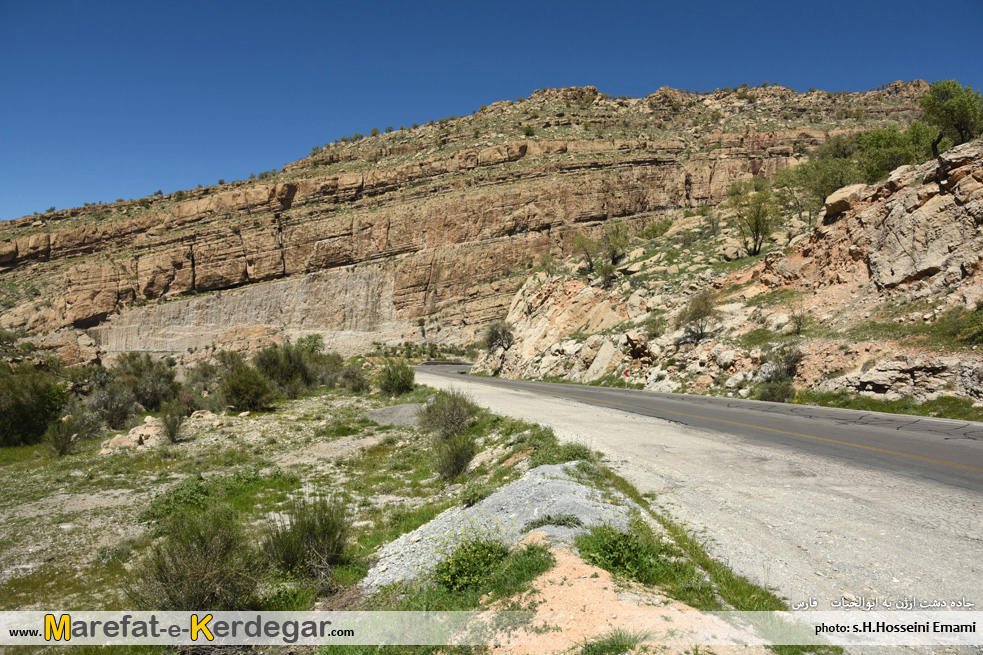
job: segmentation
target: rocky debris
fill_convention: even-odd
[[[511,547],[519,544],[531,530],[526,528],[531,522],[549,515],[573,515],[586,527],[541,526],[534,528],[552,542],[571,543],[575,536],[591,526],[603,524],[622,529],[628,529],[631,511],[640,509],[633,501],[614,491],[611,499],[605,498],[596,490],[577,482],[569,470],[577,464],[572,463],[541,466],[531,470],[518,480],[500,488],[483,500],[470,508],[455,507],[447,510],[428,523],[384,546],[378,553],[378,561],[359,585],[364,592],[371,593],[386,585],[423,578],[441,561],[450,555],[458,544],[470,539],[497,539]]]
[[[100,453],[104,455],[114,453],[121,450],[144,450],[158,446],[161,442],[161,421],[153,416],[148,416],[144,419],[144,423],[133,428],[126,434],[121,434],[104,441]]]
[[[96,342],[82,330],[63,329],[48,334],[21,340],[30,342],[39,349],[51,352],[61,358],[66,365],[97,365],[101,363],[101,354]]]
[[[850,208],[852,204],[860,198],[862,192],[866,189],[866,185],[862,184],[857,184],[844,187],[836,191],[825,200],[824,208],[825,212],[824,222],[831,223]]]
[[[382,426],[386,425],[418,427],[418,416],[420,411],[425,405],[418,403],[409,403],[390,406],[367,411],[363,416],[367,419],[373,421]]]

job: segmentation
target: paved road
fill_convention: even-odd
[[[775,588],[793,603],[817,599],[822,610],[834,609],[844,595],[884,600],[953,601],[963,598],[983,608],[980,583],[983,578],[983,494],[979,490],[979,459],[978,426],[940,421],[923,421],[920,431],[910,418],[705,398],[655,394],[569,385],[553,385],[458,375],[454,369],[419,368],[418,381],[433,387],[461,389],[493,412],[551,427],[562,442],[580,443],[605,453],[607,463],[653,501],[656,510],[674,519],[705,543],[711,555],[757,583]],[[921,459],[925,442],[940,444],[929,461]]]
[[[975,491],[983,491],[983,423],[960,421],[734,399],[587,386],[468,376],[467,381],[531,392],[665,419],[696,428],[720,432],[793,448],[808,453],[836,458],[880,470],[913,476]],[[469,366],[457,364],[422,365],[418,370],[453,378],[466,374]]]

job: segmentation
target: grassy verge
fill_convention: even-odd
[[[870,411],[971,421],[983,421],[983,407],[974,407],[972,399],[950,396],[942,396],[936,399],[920,402],[911,397],[894,400],[880,400],[845,391],[824,392],[809,390],[801,390],[796,393],[794,403],[799,404],[841,408],[865,411]]]

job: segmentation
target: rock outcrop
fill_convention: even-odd
[[[956,147],[929,163],[897,169],[883,184],[844,187],[827,199],[821,224],[786,253],[774,251],[758,264],[715,276],[702,268],[703,255],[689,255],[694,264],[661,265],[664,253],[646,260],[640,248],[619,271],[624,278],[610,289],[592,285],[578,278],[534,276],[515,295],[507,319],[518,337],[512,348],[483,356],[477,369],[512,377],[559,377],[589,383],[615,371],[628,373],[628,381],[656,391],[713,392],[744,397],[776,370],[779,344],[796,341],[802,357],[794,376],[797,386],[826,391],[846,390],[889,400],[911,397],[923,402],[946,394],[983,402],[983,355],[970,343],[957,341],[967,328],[953,328],[952,317],[971,310],[980,322],[978,304],[983,298],[983,140]],[[708,338],[695,343],[681,330],[668,328],[692,295],[708,287],[720,290],[723,302]],[[656,317],[662,322],[651,338],[641,326]],[[798,333],[812,324],[822,336],[798,337]]]
[[[253,343],[245,334],[282,338],[315,331],[349,352],[374,340],[419,339],[421,319],[428,337],[449,343],[468,343],[482,326],[504,315],[528,268],[544,254],[570,256],[576,234],[600,236],[607,221],[620,218],[636,230],[681,208],[721,202],[731,182],[755,175],[770,176],[798,162],[798,153],[844,131],[833,114],[845,103],[861,104],[874,120],[905,121],[917,114],[917,95],[905,96],[913,87],[902,84],[895,96],[801,94],[779,87],[754,90],[756,102],[750,104],[731,92],[697,96],[662,88],[649,99],[607,99],[592,88],[545,90],[520,103],[499,102],[471,116],[319,149],[269,179],[239,182],[174,194],[54,212],[0,224],[0,326],[40,333],[70,329],[88,334],[102,350],[160,347],[180,351],[206,344]],[[724,119],[743,126],[739,132],[714,131]],[[536,137],[519,139],[509,135],[532,129]],[[758,129],[777,122],[788,129]],[[800,117],[815,116],[805,128]]]

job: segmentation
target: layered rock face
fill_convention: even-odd
[[[567,277],[534,276],[515,294],[507,320],[515,329],[516,343],[511,348],[484,354],[477,364],[479,370],[515,378],[560,377],[583,383],[626,370],[630,381],[656,391],[714,392],[745,397],[770,376],[776,361],[770,348],[795,341],[802,356],[794,378],[797,386],[824,391],[849,390],[880,398],[897,399],[910,396],[922,401],[949,394],[983,402],[983,357],[978,346],[958,342],[958,329],[944,323],[951,312],[977,310],[983,298],[983,140],[956,147],[924,165],[899,168],[882,184],[845,187],[828,198],[819,226],[785,254],[776,250],[756,264],[728,273],[716,273],[705,265],[654,267],[664,254],[653,257],[639,249],[633,263],[620,268],[624,277],[609,290]],[[674,321],[695,292],[717,288],[719,315],[708,338],[694,343]],[[664,322],[654,335],[648,325],[656,317]],[[948,341],[927,341],[932,334],[947,336]],[[797,334],[816,325],[816,335]],[[703,261],[703,257],[692,253],[689,261]]]
[[[835,118],[843,107],[863,106],[873,121],[902,122],[914,116],[920,87],[914,82],[877,94],[800,94],[778,87],[755,90],[756,102],[726,94],[695,96],[664,89],[646,99],[604,99],[592,88],[543,91],[520,103],[497,103],[472,116],[325,148],[285,168],[271,180],[241,182],[177,194],[62,211],[0,224],[0,326],[44,334],[59,330],[85,331],[101,350],[183,350],[209,345],[251,348],[270,340],[316,332],[347,353],[376,341],[428,338],[450,343],[468,343],[487,322],[504,317],[530,266],[545,253],[568,256],[577,233],[600,235],[607,220],[623,219],[635,230],[680,208],[721,202],[730,183],[755,175],[769,176],[797,162],[799,154],[836,133],[858,129]],[[65,353],[80,342],[78,334],[55,338]],[[759,129],[759,125],[783,126],[787,129]],[[520,129],[535,138],[515,138]]]

